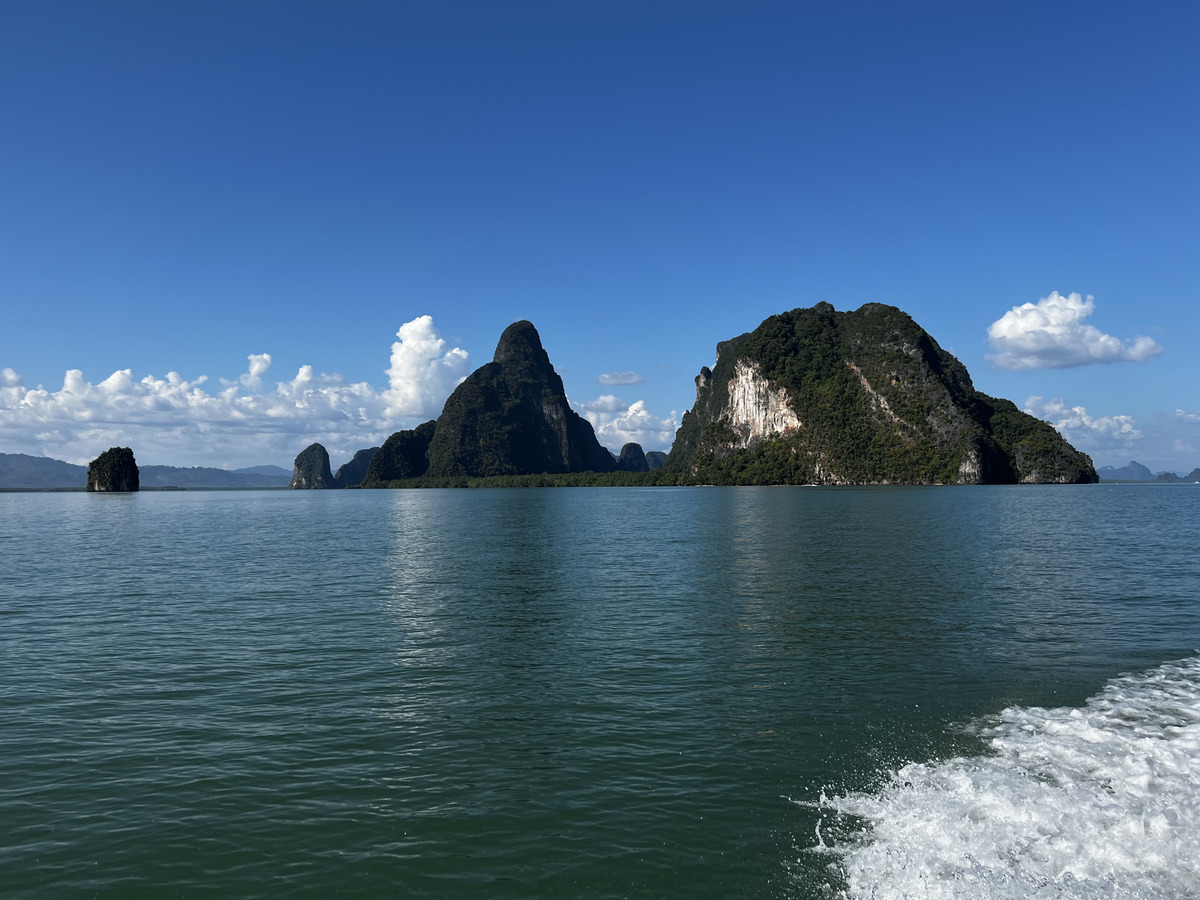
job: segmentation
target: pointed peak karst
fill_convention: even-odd
[[[499,341],[493,361],[470,374],[447,399],[428,448],[429,475],[436,477],[511,475],[592,471],[611,472],[615,468],[611,455],[598,444],[592,426],[569,407],[561,377],[555,372],[534,325],[522,319],[506,328]]]
[[[519,364],[543,364],[550,367],[549,357],[542,345],[539,333],[533,324],[526,320],[521,320],[508,326],[500,338],[492,361],[502,365]]]

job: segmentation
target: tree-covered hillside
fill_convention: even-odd
[[[493,361],[476,370],[449,396],[428,447],[428,474],[437,477],[471,477],[614,470],[614,459],[597,441],[591,425],[570,408],[560,376],[556,373],[533,325],[525,320],[509,326],[501,336]]]
[[[717,365],[697,376],[697,404],[685,417],[665,467],[708,483],[751,484],[804,483],[865,484],[1088,482],[1096,480],[1091,460],[1074,449],[1048,425],[1018,410],[1012,403],[977,392],[965,367],[899,308],[870,303],[853,312],[838,312],[825,302],[768,318],[758,329],[718,345]],[[754,437],[753,406],[748,412],[733,402],[732,388],[745,397],[747,377],[763,381],[750,396],[768,394],[792,411],[799,424],[785,431]]]

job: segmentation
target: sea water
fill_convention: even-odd
[[[1194,657],[1115,679],[1080,708],[1010,708],[974,724],[990,751],[983,755],[905,764],[876,791],[821,798],[813,807],[833,814],[815,829],[814,851],[837,857],[848,887],[845,896],[954,898],[1125,897],[1179,898],[1200,895],[1200,658]]]
[[[1103,485],[1090,487],[810,489],[593,489],[0,495],[0,892],[7,896],[220,895],[546,897],[1199,897],[1200,495],[1193,486]]]

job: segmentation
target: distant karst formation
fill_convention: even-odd
[[[476,370],[450,395],[437,421],[428,452],[429,476],[490,476],[615,470],[612,456],[598,443],[591,425],[570,408],[560,376],[556,373],[533,325],[526,320],[511,324],[501,336],[492,362]]]
[[[1101,467],[1096,471],[1101,480],[1122,481],[1155,481],[1155,474],[1145,466],[1135,461],[1130,461],[1127,465],[1118,469],[1110,466]]]
[[[338,487],[330,467],[328,452],[320,443],[312,443],[295,458],[293,477],[290,485],[291,489],[330,489]]]
[[[721,484],[887,484],[1092,483],[1098,479],[1090,458],[1074,449],[1048,424],[1018,410],[1013,403],[976,392],[966,368],[900,309],[872,302],[853,312],[838,312],[827,302],[769,317],[754,331],[718,344],[716,365],[699,372],[695,407],[685,415],[664,469],[694,482]]]
[[[647,451],[645,455],[648,465],[651,471],[661,468],[665,463],[668,457],[668,453],[661,451]]]
[[[1164,472],[1157,475],[1155,480],[1159,482],[1172,483],[1200,483],[1200,467],[1197,467],[1185,476],[1180,476],[1172,472]]]
[[[1119,468],[1108,466],[1101,467],[1096,471],[1101,481],[1124,481],[1174,483],[1193,483],[1200,482],[1200,467],[1194,468],[1189,474],[1181,476],[1175,472],[1165,471],[1156,474],[1143,465],[1135,461],[1130,461],[1127,465]]]
[[[632,472],[647,472],[651,469],[646,455],[638,443],[628,443],[623,446],[619,457],[615,465],[617,471]]]
[[[365,488],[393,481],[424,476],[457,477],[615,471],[618,464],[596,438],[591,425],[570,408],[560,376],[555,371],[532,323],[520,320],[502,333],[493,360],[468,376],[447,399],[439,419],[394,434],[370,457],[361,483]],[[297,457],[293,488],[347,487],[338,479],[318,477],[307,473],[328,470],[328,455],[320,444],[312,444]],[[633,445],[644,463],[641,448]]]
[[[357,486],[361,483],[368,470],[370,462],[381,448],[377,446],[357,451],[352,459],[338,469],[334,476],[334,480],[338,487],[345,488]]]
[[[132,449],[127,447],[112,447],[101,454],[88,465],[86,492],[138,492],[140,487],[138,467]]]
[[[377,451],[362,451],[334,477],[329,472],[328,453],[316,443],[297,456],[292,488],[353,487],[348,466],[367,488],[419,477],[446,478],[610,472],[623,483],[686,484],[933,484],[1094,483],[1098,477],[1089,457],[1075,449],[1049,425],[1017,409],[1013,403],[977,392],[965,367],[900,309],[874,302],[848,313],[822,303],[767,318],[756,330],[718,344],[716,364],[696,377],[696,406],[685,414],[670,454],[644,453],[638,444],[626,444],[618,460],[598,443],[591,425],[573,411],[534,326],[526,320],[512,324],[501,336],[493,361],[476,370],[453,391],[438,419],[392,435]]]
[[[336,474],[332,474],[328,453],[325,447],[319,443],[312,443],[295,458],[293,474],[289,488],[294,489],[335,489],[355,487],[359,486],[369,469],[370,464],[381,448],[373,447],[357,451],[351,460],[339,468]]]

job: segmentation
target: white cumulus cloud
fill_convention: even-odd
[[[603,373],[597,378],[597,382],[603,386],[613,386],[630,385],[644,383],[645,379],[637,373],[627,371],[625,372],[615,372]]]
[[[1042,396],[1034,395],[1027,399],[1024,406],[1025,412],[1050,423],[1071,443],[1078,448],[1092,454],[1127,449],[1142,438],[1142,433],[1136,426],[1134,418],[1128,415],[1120,415],[1099,417],[1090,415],[1084,406],[1069,407],[1062,399],[1058,398],[1047,401]]]
[[[434,326],[431,316],[425,315],[402,325],[397,332],[398,341],[392,344],[391,364],[387,372],[390,386],[384,393],[388,416],[433,418],[439,414],[446,398],[469,373],[467,352],[459,348],[446,349],[446,343]]]
[[[292,378],[269,384],[266,380],[272,361],[270,354],[249,354],[245,373],[210,388],[208,376],[185,378],[176,372],[135,378],[132,369],[121,369],[93,384],[77,368],[66,371],[61,389],[28,388],[20,375],[8,367],[0,371],[0,452],[23,452],[83,463],[113,444],[133,446],[140,462],[231,467],[264,463],[286,464],[307,444],[318,440],[328,448],[335,466],[361,448],[381,443],[391,433],[437,415],[450,392],[467,374],[468,354],[460,348],[448,348],[428,315],[402,325],[392,350],[388,389],[379,391],[367,382],[351,383],[341,375],[321,373],[306,364]]]
[[[248,388],[257,389],[262,386],[262,377],[269,368],[272,362],[271,354],[252,354],[248,356],[249,367],[247,373],[240,376],[239,381]]]
[[[669,450],[680,423],[676,411],[672,411],[665,417],[656,417],[647,410],[644,401],[640,400],[627,404],[615,395],[607,394],[588,402],[573,404],[578,412],[591,423],[601,444],[617,452],[627,443],[636,442],[646,450]]]
[[[1084,321],[1094,313],[1094,297],[1072,293],[1065,297],[1056,291],[1035,303],[1027,303],[1014,307],[988,328],[989,341],[996,354],[988,356],[996,368],[1015,370],[1029,370],[1053,368],[1069,368],[1098,363],[1141,362],[1162,353],[1162,347],[1148,337],[1138,336],[1126,341],[1106,334]]]

